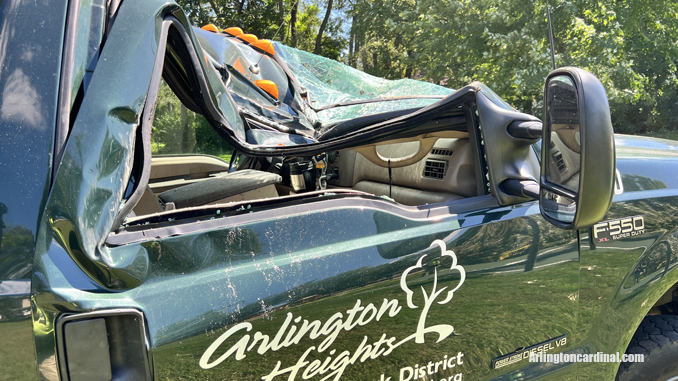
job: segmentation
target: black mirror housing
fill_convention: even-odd
[[[546,79],[544,94],[544,120],[542,134],[542,157],[540,181],[540,210],[545,219],[556,226],[566,229],[579,229],[591,226],[603,219],[611,204],[614,192],[615,156],[614,138],[607,95],[601,83],[593,74],[582,69],[571,67],[563,67],[551,72]]]

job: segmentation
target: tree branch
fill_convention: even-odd
[[[322,39],[325,28],[326,29],[331,13],[333,2],[333,0],[328,0],[328,4],[324,18],[321,24],[316,38],[316,42],[315,46],[314,53],[318,55],[321,54],[322,48]]]

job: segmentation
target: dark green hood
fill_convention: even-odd
[[[617,166],[621,176],[625,192],[645,191],[678,188],[678,173],[674,170],[678,164],[678,141],[637,136],[623,135],[615,135]]]

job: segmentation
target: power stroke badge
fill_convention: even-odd
[[[514,352],[499,357],[492,360],[491,365],[491,369],[497,369],[517,363],[528,358],[531,352],[535,354],[548,352],[557,348],[564,348],[567,344],[567,338],[565,334],[561,336],[557,337],[538,344],[536,344],[526,348],[522,348]]]
[[[459,280],[439,282],[437,266],[433,272],[433,286],[428,292],[423,286],[415,287],[408,286],[407,275],[425,269],[424,261],[428,254],[421,255],[415,265],[406,268],[401,275],[399,284],[405,295],[407,308],[421,311],[412,332],[383,333],[376,328],[377,336],[373,337],[364,336],[361,343],[355,348],[348,348],[344,351],[331,348],[340,333],[350,331],[356,327],[370,325],[385,319],[395,318],[404,308],[398,299],[385,299],[380,303],[364,303],[358,298],[351,309],[337,312],[325,320],[308,320],[289,312],[276,334],[272,337],[259,331],[252,333],[253,326],[252,322],[242,322],[231,327],[218,337],[205,351],[198,362],[201,368],[210,369],[228,360],[240,361],[249,355],[261,355],[298,345],[304,337],[318,342],[314,345],[310,345],[295,363],[284,364],[279,360],[268,374],[260,378],[265,381],[270,381],[277,377],[281,377],[289,381],[319,377],[321,381],[339,380],[349,366],[387,356],[403,344],[410,342],[423,344],[442,341],[454,333],[454,326],[446,324],[428,325],[426,321],[431,309],[449,303],[458,289],[462,286],[465,280],[465,269],[457,263],[456,253],[447,249],[443,240],[435,240],[428,248],[440,248],[440,258],[451,258],[451,266],[444,265],[445,271],[455,271],[459,273]],[[428,363],[400,369],[399,374],[391,374],[403,381],[422,378],[453,368],[457,374],[449,377],[449,381],[462,380],[463,374],[457,370],[464,363],[463,352],[443,356]],[[327,357],[323,360],[306,360],[313,353]],[[230,343],[234,339],[238,340],[229,348],[220,348],[228,339]],[[391,380],[390,376],[382,374],[381,381]],[[415,298],[415,294],[424,296]]]
[[[601,222],[595,225],[591,229],[591,237],[593,244],[599,244],[629,237],[639,236],[645,232],[644,219],[642,215],[620,218]]]

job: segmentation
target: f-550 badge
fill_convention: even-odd
[[[599,244],[629,237],[639,236],[645,232],[644,219],[642,215],[620,218],[601,222],[595,225],[591,229],[591,236],[593,244]]]

